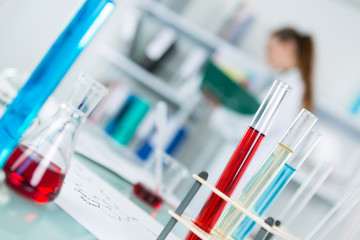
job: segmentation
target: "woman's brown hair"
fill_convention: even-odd
[[[285,28],[277,31],[272,34],[272,36],[277,37],[281,41],[285,42],[286,41],[295,41],[297,48],[297,61],[299,69],[300,70],[305,87],[305,90],[303,98],[303,106],[312,112],[313,108],[313,88],[312,84],[313,64],[314,53],[313,52],[313,41],[311,36],[307,35],[303,35],[291,28]]]

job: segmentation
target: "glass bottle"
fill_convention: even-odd
[[[94,109],[105,95],[108,91],[104,86],[88,77],[82,76],[68,100],[62,104],[54,116],[43,122],[22,139],[10,155],[4,167],[4,171],[6,175],[6,183],[13,189],[24,196],[29,198],[38,203],[44,203],[54,200],[59,193],[63,183],[64,178],[74,151],[74,147],[77,137],[80,128]]]

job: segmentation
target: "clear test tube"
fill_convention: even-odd
[[[339,224],[343,222],[346,217],[359,205],[360,201],[360,190],[358,187],[351,195],[348,200],[343,203],[341,207],[337,209],[336,213],[331,217],[329,218],[328,223],[323,225],[324,226],[320,229],[324,229],[323,231],[319,232],[318,237],[316,236],[312,239],[317,239],[319,240],[326,239],[334,228],[336,228]]]
[[[355,210],[353,214],[350,217],[347,222],[347,224],[341,233],[340,237],[339,235],[339,240],[357,240],[359,239],[360,231],[359,225],[360,219],[360,204]]]
[[[315,148],[319,142],[322,137],[322,136],[318,130],[312,129],[310,132],[299,147],[296,153],[293,154],[293,155],[286,164],[290,166],[292,168],[297,170],[298,169],[304,164],[305,160],[307,160],[309,156]]]
[[[351,186],[345,193],[337,202],[318,223],[311,231],[306,238],[307,240],[314,239],[324,239],[334,227],[342,221],[360,202],[360,188],[357,186]],[[357,179],[357,184],[360,181]],[[323,230],[321,234],[321,230]]]
[[[321,135],[317,130],[312,130],[305,138],[302,142],[297,151],[284,165],[262,194],[258,199],[252,208],[252,210],[260,216],[263,216],[267,210],[276,199],[291,180],[295,174],[297,169],[299,169],[321,139]],[[246,239],[251,232],[254,227],[257,224],[248,217],[246,217],[238,226],[234,232],[233,231],[232,237],[237,240],[242,240]]]
[[[283,137],[251,179],[237,198],[237,199],[244,207],[251,208],[253,206],[263,193],[284,164],[290,157],[297,148],[316,122],[318,118],[310,112],[305,109],[303,109],[299,114]],[[240,222],[244,219],[245,215],[234,207],[231,207],[218,223],[215,230],[218,234],[225,238],[229,238]]]
[[[249,127],[236,149],[217,182],[215,187],[226,195],[231,196],[236,187],[252,159],[260,144],[267,133],[277,115],[280,106],[291,89],[287,84],[280,81],[275,81],[263,102],[262,102]],[[200,212],[194,223],[209,234],[212,229],[219,218],[226,204],[226,202],[214,193],[211,193]],[[190,232],[185,239],[201,239],[191,232]]]
[[[302,184],[298,190],[293,196],[286,206],[279,219],[282,219],[284,225],[289,225],[307,205],[326,180],[330,175],[333,170],[333,166],[325,161],[322,161],[315,169],[310,175],[310,179]]]

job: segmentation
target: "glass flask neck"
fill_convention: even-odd
[[[49,120],[49,124],[54,123],[60,127],[59,131],[63,130],[65,134],[70,134],[71,136],[71,144],[69,144],[71,149],[69,152],[72,152],[72,150],[77,139],[78,134],[81,127],[86,121],[87,119],[87,115],[86,115],[78,109],[65,103],[63,103],[53,117]],[[58,125],[56,122],[59,121]]]
[[[77,110],[77,115],[74,111],[74,117],[76,118],[78,114],[84,118],[82,119],[86,119],[92,112],[99,103],[104,96],[109,92],[103,85],[87,76],[82,74],[80,77],[80,79],[68,100],[67,100],[65,104],[62,104],[63,108],[69,109],[73,108]]]
[[[250,126],[256,130],[266,135],[272,124],[279,110],[280,105],[291,90],[291,87],[287,84],[281,81],[275,80],[270,90],[258,109],[252,122]]]
[[[79,109],[65,103],[63,103],[55,114],[52,119],[54,121],[56,121],[56,118],[62,117],[63,116],[69,118],[69,122],[70,121],[78,127],[85,122],[86,122],[87,118],[83,112],[79,111]]]

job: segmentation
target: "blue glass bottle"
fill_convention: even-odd
[[[263,216],[268,209],[274,201],[288,184],[295,174],[296,170],[300,168],[303,163],[307,158],[320,140],[321,136],[316,130],[312,130],[306,138],[297,155],[287,163],[283,166],[279,172],[266,189],[257,201],[253,207],[252,210],[260,216]],[[239,225],[233,233],[232,236],[235,240],[243,240],[247,238],[256,224],[255,222],[248,217],[246,217]]]
[[[34,71],[26,83],[20,90],[17,96],[7,108],[4,114],[0,120],[0,168],[2,168],[8,156],[16,146],[21,137],[36,116],[47,99],[55,89],[84,48],[89,42],[99,28],[107,18],[114,8],[114,3],[110,0],[87,0],[77,13],[70,23],[58,38]]]

